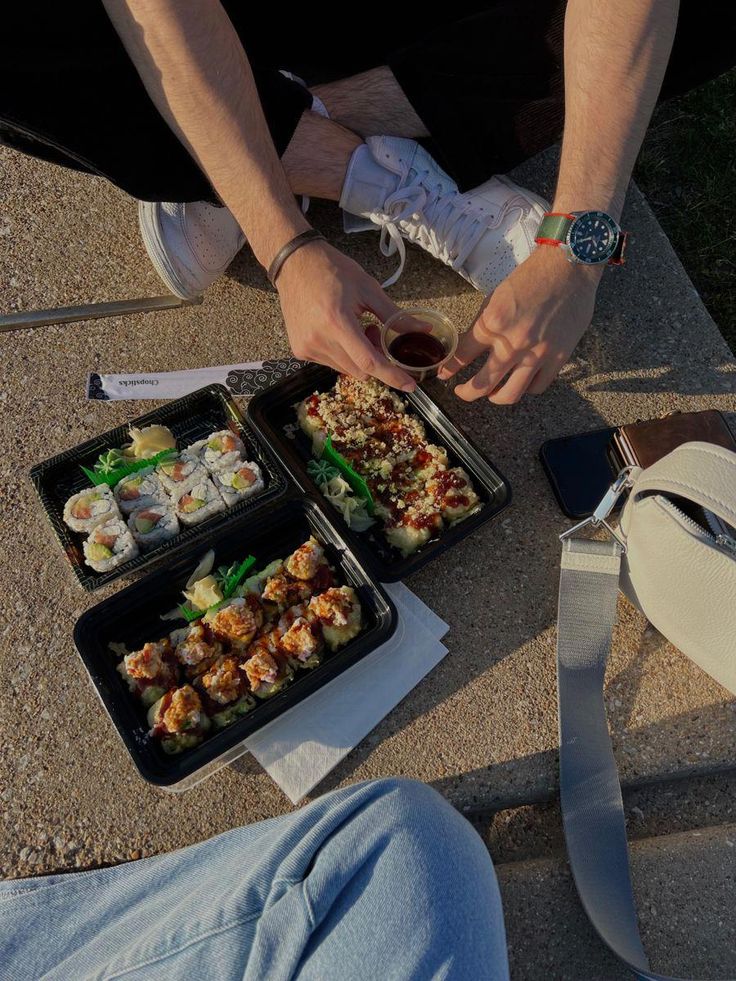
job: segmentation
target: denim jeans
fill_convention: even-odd
[[[167,979],[320,979],[456,979],[479,981],[509,978],[499,889],[488,853],[474,829],[436,791],[413,781],[386,778],[336,791],[291,814],[231,831],[179,851],[106,869],[0,883],[0,972],[6,981],[92,978]]]

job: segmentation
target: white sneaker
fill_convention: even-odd
[[[217,207],[205,202],[177,203],[141,202],[139,204],[139,224],[144,244],[153,265],[163,282],[171,292],[183,299],[191,299],[204,291],[226,270],[245,243],[245,237],[232,214],[224,207]]]
[[[357,215],[381,229],[380,248],[384,255],[400,254],[399,269],[382,285],[391,286],[403,272],[406,255],[405,239],[414,242],[456,271],[480,291],[488,294],[535,249],[534,236],[548,205],[542,198],[521,188],[504,176],[496,176],[470,192],[461,195],[456,184],[421,146],[413,140],[393,137],[371,137],[354,152],[347,170],[340,205],[348,215],[344,225],[348,231],[369,227],[366,223],[354,224],[349,215]]]

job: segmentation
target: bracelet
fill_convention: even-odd
[[[325,240],[324,234],[315,229],[309,229],[297,235],[283,246],[276,255],[269,267],[267,271],[267,276],[272,285],[275,286],[277,278],[286,260],[297,250],[310,242],[320,240]]]

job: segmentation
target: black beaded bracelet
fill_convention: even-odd
[[[267,275],[272,285],[275,285],[276,280],[285,262],[292,254],[304,245],[312,241],[323,240],[325,239],[324,235],[316,229],[309,229],[294,237],[281,248],[271,263],[267,271]]]

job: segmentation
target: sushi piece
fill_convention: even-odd
[[[195,459],[183,457],[181,454],[178,458],[172,458],[162,461],[157,465],[156,472],[161,483],[168,494],[175,498],[179,498],[182,494],[188,491],[196,484],[207,479],[208,475],[203,464]]]
[[[167,690],[178,683],[178,669],[171,642],[168,637],[156,642],[146,643],[141,650],[126,654],[122,661],[118,664],[117,669],[132,692],[139,696],[145,706],[149,707],[164,695]]]
[[[107,572],[136,557],[139,553],[138,546],[123,520],[119,517],[110,519],[94,528],[83,545],[85,561],[90,567],[99,572]]]
[[[175,512],[182,524],[189,526],[198,524],[215,514],[226,509],[225,503],[213,483],[208,477],[199,481],[176,499]]]
[[[63,513],[63,520],[74,532],[89,533],[98,525],[112,518],[120,518],[120,513],[111,489],[108,485],[102,484],[95,487],[86,489],[74,495],[66,502]]]
[[[292,666],[299,668],[314,668],[322,661],[320,656],[323,646],[321,623],[305,603],[288,609],[279,620],[278,630],[281,635],[280,646],[285,651]]]
[[[265,584],[262,594],[262,600],[275,605],[281,613],[288,608],[309,599],[312,594],[312,590],[307,582],[292,579],[283,573],[279,573],[270,577]]]
[[[230,507],[240,501],[256,495],[264,488],[264,482],[260,469],[257,464],[250,462],[236,465],[236,469],[216,470],[212,472],[212,478],[226,505]]]
[[[193,460],[204,465],[204,455],[207,445],[208,439],[206,438],[191,444],[181,451],[180,458],[183,459]]]
[[[206,614],[203,622],[210,630],[215,639],[230,646],[234,651],[244,652],[254,639],[257,632],[263,624],[263,614],[258,598],[252,595],[233,599]]]
[[[252,692],[257,698],[268,698],[280,691],[293,677],[293,671],[286,658],[279,656],[279,641],[278,632],[274,630],[258,639],[248,648],[246,660],[240,665],[246,675]]]
[[[328,647],[333,651],[347,643],[359,633],[362,625],[362,611],[357,595],[351,586],[334,587],[311,599],[309,603],[309,610],[320,622],[324,639]]]
[[[223,651],[222,644],[213,637],[208,627],[202,620],[198,620],[188,628],[182,628],[172,633],[171,638],[174,649],[174,655],[177,661],[187,669],[197,669],[220,656]]]
[[[247,685],[245,677],[240,671],[237,657],[229,655],[219,657],[209,665],[206,671],[199,675],[196,682],[197,686],[215,703],[219,706],[224,706],[237,700],[247,693]]]
[[[203,458],[205,466],[211,471],[234,470],[244,459],[245,447],[241,439],[229,430],[223,430],[212,434],[208,437]]]
[[[199,694],[189,684],[178,688],[171,689],[152,705],[148,713],[148,723],[151,728],[151,736],[161,741],[162,749],[169,754],[176,754],[199,744],[211,725],[209,718],[204,712]]]
[[[115,488],[114,495],[122,514],[127,516],[136,510],[167,502],[167,495],[153,467],[150,467],[132,474],[120,480]]]
[[[286,572],[295,579],[304,580],[309,580],[314,578],[321,566],[327,565],[327,560],[322,546],[312,535],[309,540],[296,549],[285,561]]]
[[[142,508],[133,512],[128,521],[128,526],[134,539],[144,551],[154,548],[179,534],[180,529],[179,520],[167,504],[156,504],[150,507]]]
[[[477,506],[479,499],[471,484],[468,474],[460,467],[440,471],[427,482],[427,493],[433,497],[437,508],[446,522],[455,522],[466,516]]]

